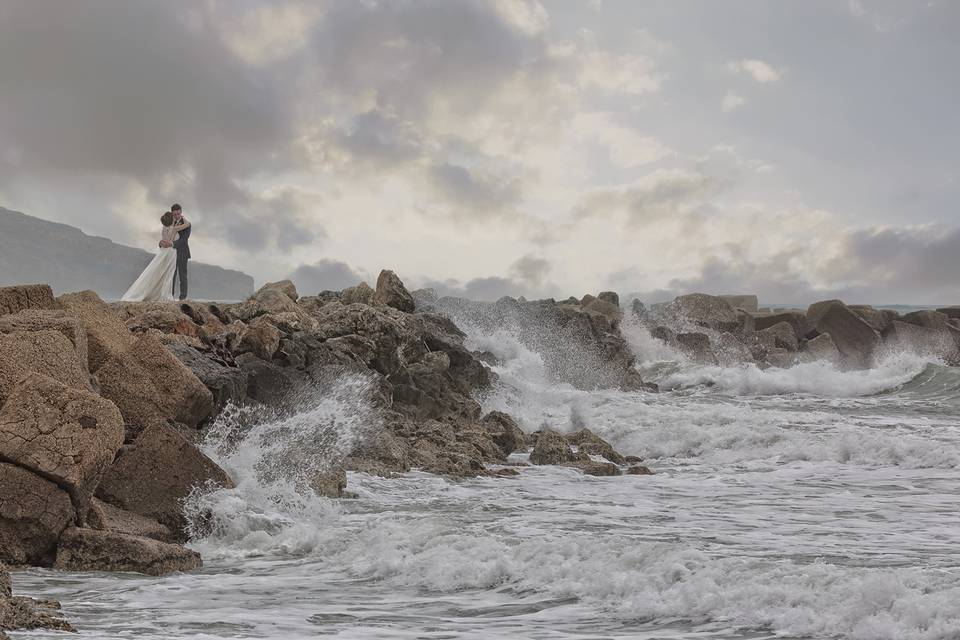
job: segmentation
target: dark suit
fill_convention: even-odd
[[[189,227],[180,231],[177,239],[172,243],[177,252],[176,267],[173,280],[173,293],[176,294],[176,282],[179,277],[180,289],[179,299],[184,300],[188,294],[188,261],[191,257],[189,246],[189,236],[193,227]]]

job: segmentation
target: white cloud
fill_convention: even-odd
[[[727,91],[722,100],[721,107],[724,112],[731,112],[741,107],[746,104],[746,99],[740,95],[732,91]]]
[[[728,63],[727,67],[731,72],[738,73],[745,73],[751,77],[758,83],[767,83],[776,82],[780,80],[782,73],[766,62],[758,59],[745,59]]]

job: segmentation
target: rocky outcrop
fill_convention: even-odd
[[[235,486],[229,476],[197,448],[171,427],[163,424],[153,424],[143,431],[133,443],[122,448],[115,461],[107,471],[97,490],[97,497],[110,504],[157,521],[170,529],[178,540],[185,539],[186,527],[182,501],[196,488],[207,486],[220,486],[230,488]]]
[[[407,313],[415,313],[415,304],[413,298],[400,279],[393,271],[384,270],[379,274],[373,299],[374,304],[388,306]]]
[[[55,568],[68,571],[92,571],[135,572],[155,576],[159,576],[178,571],[190,571],[202,567],[200,554],[182,546],[122,533],[82,528],[69,528],[61,535],[54,564]]]
[[[124,424],[119,411],[113,403],[88,391],[72,389],[42,374],[31,374],[17,386],[0,412],[0,460],[8,461],[53,482],[70,495],[78,521],[82,521],[89,507],[93,493],[123,442]]]
[[[28,331],[19,331],[7,334],[0,334],[0,407],[4,403],[17,384],[30,373],[40,373],[75,389],[91,391],[90,377],[85,364],[81,362],[73,345],[62,333],[52,330]]]
[[[880,342],[879,334],[842,302],[837,299],[815,303],[808,308],[807,316],[817,333],[828,333],[847,364],[854,368],[868,368],[872,363],[875,351]]]
[[[16,564],[29,564],[47,566],[53,562],[57,541],[62,531],[76,520],[76,513],[68,494],[55,484],[27,470],[12,464],[0,462],[0,554],[0,561]]]

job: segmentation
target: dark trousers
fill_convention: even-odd
[[[177,283],[179,277],[180,290],[179,299],[184,300],[188,294],[188,258],[184,252],[177,251],[176,270],[173,279],[172,288],[172,292],[176,297]]]

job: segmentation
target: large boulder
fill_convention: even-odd
[[[134,536],[150,538],[164,542],[172,542],[174,537],[169,528],[152,519],[130,511],[119,508],[95,498],[91,503],[86,519],[88,527],[93,529],[116,532]]]
[[[258,292],[270,289],[281,292],[282,293],[295,302],[299,300],[299,294],[294,284],[290,279],[265,284]]]
[[[357,285],[344,289],[340,294],[340,302],[344,305],[358,304],[373,305],[376,293],[366,282],[362,282]]]
[[[888,347],[897,350],[905,350],[929,357],[942,359],[951,364],[956,363],[960,354],[960,342],[958,338],[960,332],[947,325],[940,327],[934,327],[898,321],[894,321],[882,334],[884,342]]]
[[[800,348],[799,359],[802,362],[808,362],[825,361],[836,365],[840,363],[842,356],[828,333],[823,333],[810,340],[803,343]]]
[[[16,564],[49,565],[53,562],[57,541],[62,531],[76,520],[76,513],[68,494],[53,483],[23,468],[7,463],[0,463],[0,561]]]
[[[5,287],[0,287],[0,315],[15,314],[26,309],[44,309],[51,310],[59,308],[49,285],[41,284],[34,285],[20,285]]]
[[[843,356],[845,364],[854,368],[863,369],[871,366],[876,348],[880,343],[880,338],[877,332],[839,300],[829,300],[815,303],[808,308],[807,315],[816,333],[829,333],[835,345]]]
[[[578,451],[593,456],[599,456],[617,465],[625,465],[627,462],[625,458],[613,448],[611,444],[588,429],[584,428],[566,436],[568,442],[578,447]]]
[[[95,374],[103,363],[113,357],[118,357],[132,346],[136,339],[115,312],[92,291],[85,291],[63,295],[56,299],[62,307],[72,315],[81,320],[86,328],[89,358],[89,370]]]
[[[213,393],[215,409],[219,409],[231,402],[238,403],[243,400],[247,393],[247,374],[238,366],[229,366],[211,356],[207,355],[188,345],[180,344],[169,344],[165,346]]]
[[[295,380],[288,370],[264,360],[251,353],[246,353],[236,357],[236,363],[246,379],[246,394],[249,398],[265,404],[277,404],[283,401],[295,386]]]
[[[25,378],[13,391],[0,412],[0,457],[56,483],[70,494],[79,520],[85,516],[95,489],[123,442],[124,424],[120,412],[113,403],[90,392],[70,388],[46,376],[35,373]]]
[[[726,301],[732,307],[736,309],[741,309],[747,312],[754,313],[758,312],[758,296],[751,294],[740,294],[736,295],[724,295],[716,296]]]
[[[530,455],[530,463],[537,465],[555,465],[573,462],[580,458],[572,450],[566,439],[555,431],[548,429],[543,429],[538,434],[532,451]]]
[[[769,340],[775,347],[787,350],[792,352],[799,350],[799,341],[794,328],[789,322],[783,321],[767,327],[757,333],[764,334],[764,338]]]
[[[376,285],[374,300],[374,304],[389,306],[401,311],[412,314],[415,310],[415,304],[413,298],[400,279],[393,271],[387,270],[382,270],[379,275]]]
[[[238,355],[244,353],[251,353],[264,360],[270,361],[280,348],[282,334],[280,330],[270,322],[263,321],[265,316],[261,316],[249,324],[241,335],[239,343],[235,351]]]
[[[268,314],[277,314],[289,312],[294,313],[305,313],[283,287],[277,288],[268,285],[258,290],[251,298],[239,304],[224,306],[226,313],[231,319],[249,322],[260,316]]]
[[[700,293],[695,293],[677,297],[674,301],[667,306],[669,312],[681,322],[718,331],[737,332],[742,330],[742,320],[731,305],[723,298]]]
[[[893,310],[885,309],[877,309],[869,305],[849,305],[849,309],[863,320],[872,328],[876,331],[881,332],[887,328],[894,320],[899,319],[899,313]]]
[[[17,384],[31,372],[41,373],[75,389],[91,390],[90,377],[85,364],[81,362],[73,344],[61,332],[51,330],[24,332],[20,331],[8,334],[0,334],[0,407],[4,403]]]
[[[710,338],[706,334],[699,332],[686,332],[677,334],[675,338],[677,347],[693,362],[700,364],[717,364],[718,360],[712,349]]]
[[[492,411],[482,418],[481,423],[494,443],[501,451],[504,457],[516,451],[521,451],[525,449],[525,435],[514,419],[502,411]]]
[[[793,328],[796,339],[804,339],[812,332],[813,326],[808,319],[805,313],[801,311],[791,310],[774,313],[757,315],[754,317],[755,329],[759,331],[772,327],[782,322],[788,323]]]
[[[12,315],[0,316],[0,333],[27,332],[46,330],[54,330],[59,332],[69,339],[77,353],[83,367],[87,367],[88,359],[88,351],[86,327],[81,320],[61,310],[26,309]]]
[[[153,519],[168,527],[179,540],[186,537],[186,521],[183,511],[183,501],[195,489],[211,485],[233,488],[235,484],[224,471],[174,429],[166,425],[154,424],[147,428],[132,445],[125,446],[105,475],[97,490],[97,497],[113,505]]]
[[[134,572],[155,576],[159,576],[178,571],[192,571],[202,566],[200,554],[182,546],[122,533],[84,528],[69,528],[61,536],[57,550],[54,568],[67,571],[89,571]]]
[[[35,600],[31,598],[13,595],[10,575],[4,565],[0,562],[0,640],[8,640],[4,630],[28,630],[47,629],[68,632],[76,631],[71,625],[60,617],[60,606],[58,602],[49,600]]]
[[[213,395],[195,375],[185,366],[153,335],[144,334],[125,352],[112,358],[101,366],[97,374],[103,396],[116,403],[128,425],[135,431],[152,424],[165,423],[170,420],[195,428],[213,413],[214,405]]]

